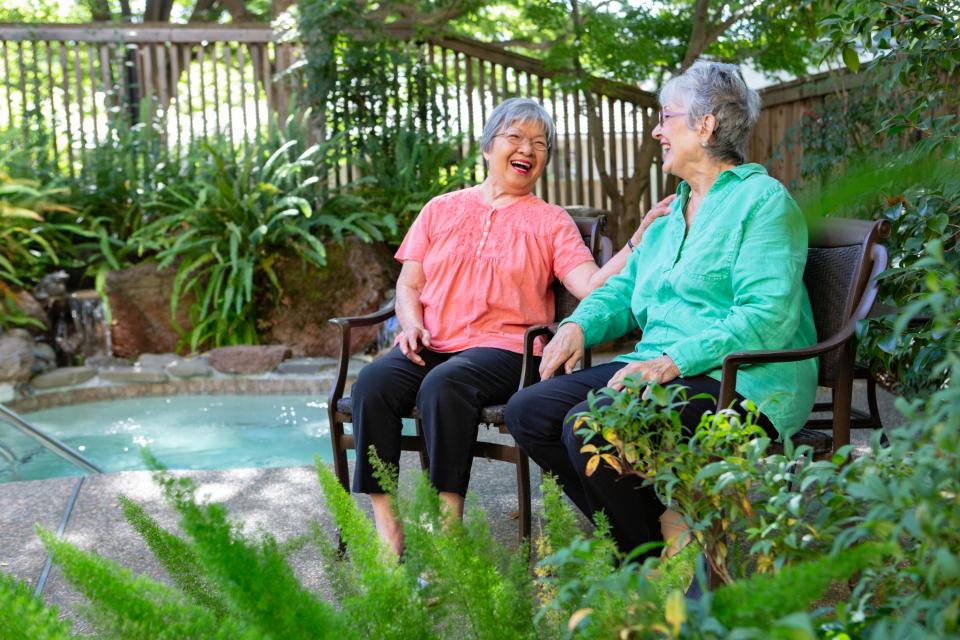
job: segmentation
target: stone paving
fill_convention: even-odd
[[[268,532],[282,542],[307,531],[312,520],[332,534],[333,528],[311,466],[286,468],[180,472],[194,478],[200,487],[199,495],[225,503],[235,521],[242,523],[246,532]],[[116,496],[123,494],[136,500],[163,525],[176,530],[176,516],[165,504],[149,472],[139,471],[86,477],[64,535],[70,541],[114,560],[135,571],[162,580],[165,575],[145,546],[123,518]],[[104,384],[99,373],[78,386],[55,393],[39,393],[17,403],[17,410],[25,411],[44,407],[54,401],[80,402],[116,394],[134,396],[146,394],[224,392],[230,387],[244,393],[301,393],[307,389],[325,396],[333,372],[325,372],[326,359],[287,360],[271,374],[247,379],[215,374],[158,383]],[[77,482],[76,477],[0,484],[0,569],[34,586],[47,559],[33,529],[38,526],[56,531]],[[514,470],[494,461],[475,460],[471,484],[472,498],[484,509],[495,538],[507,548],[517,548],[517,532]],[[92,633],[87,624],[75,614],[82,597],[63,580],[55,566],[44,588],[44,600],[60,607],[61,615],[76,620],[76,632]],[[299,578],[309,588],[324,594],[327,588],[317,552],[308,544],[289,558]],[[903,422],[888,393],[878,392],[885,427],[892,428]],[[419,466],[415,453],[403,455],[401,482],[408,485]],[[540,473],[534,464],[532,473],[535,532],[542,507],[539,491]],[[854,406],[864,406],[864,381],[856,381]],[[143,370],[161,370],[168,374],[178,363],[159,361]],[[865,448],[871,433],[855,430],[855,444]],[[495,440],[506,438],[498,433],[481,429],[481,437]],[[369,499],[358,495],[358,503],[369,512]],[[364,364],[361,359],[350,364],[354,372]]]

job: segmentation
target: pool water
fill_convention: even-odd
[[[146,447],[162,464],[171,469],[215,469],[276,467],[312,464],[315,453],[327,461],[332,461],[332,455],[326,402],[307,395],[236,396],[231,395],[208,395],[126,399],[82,404],[22,414],[27,422],[62,441],[108,472],[144,469],[140,448]],[[80,475],[82,471],[5,423],[0,424],[0,482]]]

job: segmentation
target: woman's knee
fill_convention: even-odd
[[[522,442],[538,430],[533,427],[537,417],[538,394],[535,386],[523,389],[514,394],[507,403],[505,411],[505,420],[508,430],[517,442]]]

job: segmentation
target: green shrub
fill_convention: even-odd
[[[360,175],[366,177],[360,181],[358,192],[368,203],[369,208],[385,217],[389,216],[397,221],[397,241],[409,227],[425,204],[434,197],[466,186],[470,179],[470,172],[476,165],[476,151],[461,157],[462,142],[458,139],[442,140],[432,133],[416,131],[403,128],[371,141],[360,156],[358,166]]]
[[[150,209],[155,217],[132,237],[140,251],[155,251],[162,267],[178,264],[171,307],[172,315],[185,298],[193,300],[190,306],[191,327],[184,340],[192,351],[204,346],[257,342],[256,297],[262,296],[278,300],[282,292],[273,265],[281,254],[293,252],[306,262],[319,266],[325,265],[324,239],[341,240],[348,234],[367,240],[381,240],[390,223],[359,208],[344,215],[340,196],[329,192],[324,180],[336,143],[332,141],[310,145],[309,112],[289,118],[284,128],[275,127],[273,136],[241,147],[236,155],[206,143],[207,161],[198,168],[195,178],[183,185],[167,185]],[[340,215],[328,213],[329,208],[339,211]]]
[[[59,620],[56,607],[45,607],[42,601],[32,595],[27,585],[18,582],[8,575],[0,573],[0,629],[4,638],[28,638],[32,640],[58,640],[75,637],[70,634],[69,625]]]

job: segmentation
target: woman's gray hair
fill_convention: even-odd
[[[556,140],[556,129],[553,119],[543,106],[534,100],[526,98],[510,98],[499,104],[492,112],[484,127],[480,143],[482,152],[489,152],[492,147],[496,135],[516,121],[531,122],[541,125],[548,144],[547,157],[547,162],[549,162]]]
[[[706,148],[707,152],[714,158],[740,164],[744,163],[747,138],[759,119],[761,104],[759,94],[747,86],[737,66],[723,63],[701,61],[695,63],[682,74],[671,79],[662,88],[659,94],[660,105],[669,103],[684,107],[687,112],[686,123],[689,128],[696,129],[702,117],[711,114],[716,118],[716,126]]]

